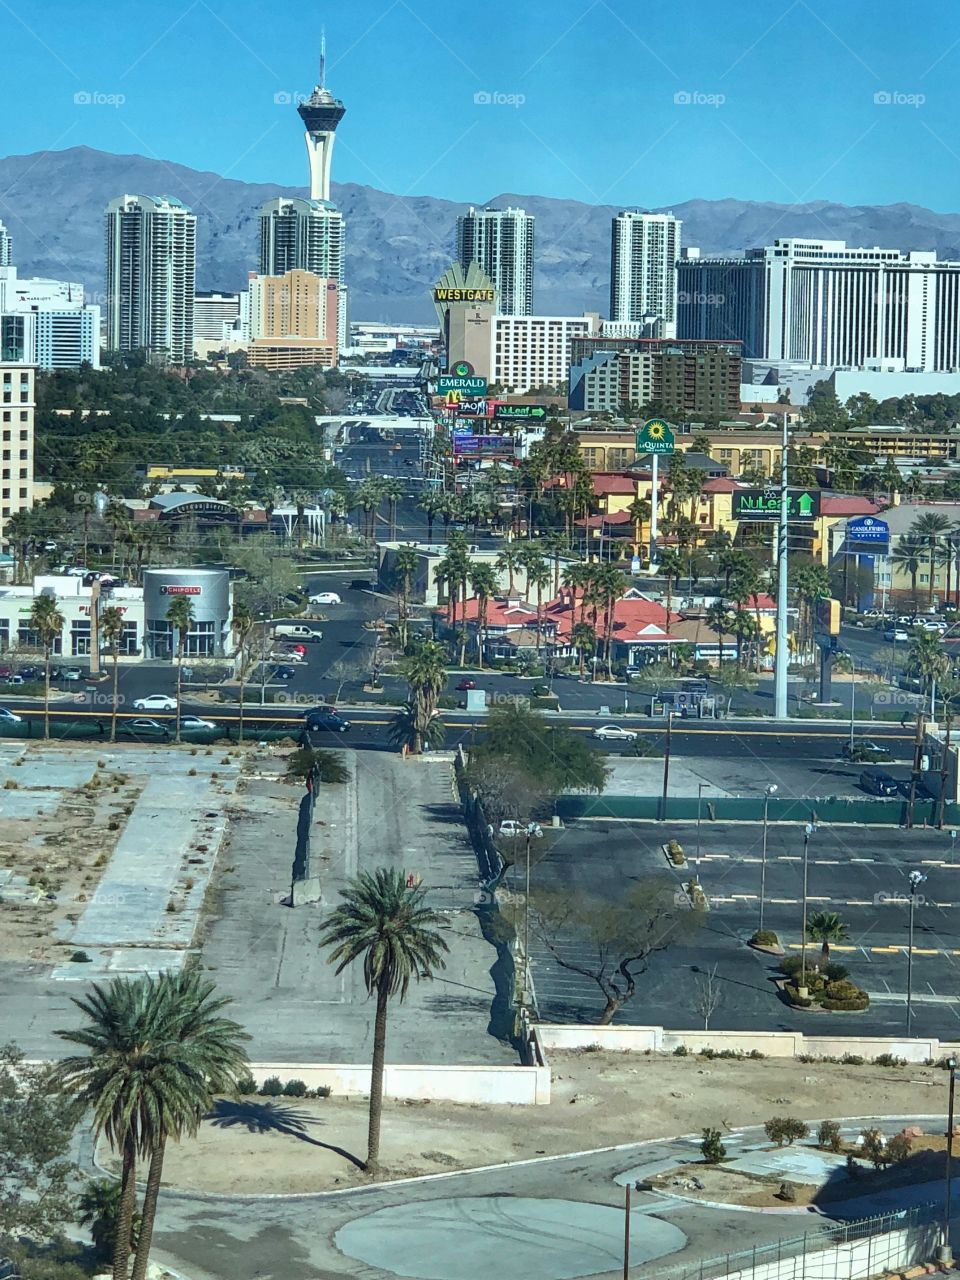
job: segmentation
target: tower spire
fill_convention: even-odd
[[[322,91],[325,87],[325,62],[326,58],[325,39],[325,27],[322,27],[321,32],[320,59],[319,86]]]

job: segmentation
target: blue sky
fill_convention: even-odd
[[[0,0],[0,48],[4,49],[4,107],[0,137],[0,155],[83,144],[118,153],[139,152],[244,180],[305,184],[306,156],[295,108],[274,98],[309,92],[315,80],[320,26],[327,25],[328,86],[348,106],[335,150],[334,177],[397,192],[477,201],[501,192],[531,193],[623,205],[657,206],[697,197],[882,204],[907,201],[944,211],[960,211],[960,136],[956,129],[956,85],[960,71],[960,9],[922,1],[908,12],[891,1],[747,0],[737,6],[702,0],[656,5],[637,0],[451,0],[360,0],[332,5],[255,0],[170,0],[164,5],[46,0],[31,8]],[[101,95],[90,104],[74,102],[77,93]]]

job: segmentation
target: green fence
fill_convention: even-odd
[[[763,797],[704,797],[699,805],[696,797],[669,797],[664,815],[660,796],[586,795],[565,794],[557,799],[557,811],[561,819],[596,818],[651,820],[663,818],[675,821],[696,821],[699,810],[702,821],[732,821],[755,822],[762,820],[764,806]],[[768,816],[771,822],[815,822],[903,826],[907,823],[909,805],[905,799],[881,799],[829,797],[777,798],[770,799]],[[913,821],[914,826],[935,825],[937,820],[937,801],[926,798],[914,800]],[[960,804],[945,804],[943,820],[946,825],[960,825]]]

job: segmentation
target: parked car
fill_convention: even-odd
[[[294,678],[296,674],[296,668],[288,664],[280,664],[273,667],[269,674],[269,678],[286,681]]]
[[[313,628],[301,623],[279,622],[274,625],[274,637],[279,640],[291,640],[303,643],[316,643],[322,639],[322,631]]]
[[[855,740],[852,744],[848,741],[843,744],[842,751],[842,758],[851,762],[864,763],[874,763],[893,759],[891,751],[869,740]]]
[[[201,718],[195,715],[184,715],[180,717],[180,725],[182,731],[191,730],[214,730],[218,727],[215,722]]]
[[[82,680],[84,676],[83,669],[78,667],[69,667],[67,668],[62,668],[58,673],[59,678],[64,681],[73,682],[77,682]]]
[[[884,770],[870,767],[862,772],[859,779],[859,785],[870,794],[878,796],[892,796],[899,793],[900,787],[896,779]]]
[[[362,591],[370,591],[374,589],[374,583],[369,579],[361,578],[351,580],[349,586],[351,590]]]
[[[7,679],[14,674],[13,668],[5,665],[0,667],[0,679]]]
[[[118,727],[118,735],[144,739],[167,740],[170,736],[170,730],[168,726],[153,719],[145,718],[139,718],[127,721],[122,721]]]
[[[903,627],[898,626],[884,631],[883,636],[884,640],[888,642],[909,641],[909,633]]]
[[[527,825],[512,819],[505,819],[500,822],[499,834],[504,837],[515,838],[527,835]],[[543,834],[541,826],[536,823],[532,823],[530,833],[535,838],[542,838]]]
[[[322,591],[309,596],[310,603],[321,605],[338,605],[342,603],[340,595],[332,591]]]
[[[18,723],[22,723],[22,717],[5,708],[0,707],[0,723],[5,723],[9,724]]]
[[[337,711],[331,708],[308,711],[306,718],[306,727],[309,732],[328,731],[340,733],[346,732],[351,726],[351,722],[342,717]]]
[[[145,710],[162,711],[175,711],[177,707],[177,702],[175,698],[168,695],[152,694],[133,700],[133,710],[141,711]]]
[[[287,665],[291,663],[301,663],[306,661],[305,655],[294,651],[280,650],[271,652],[268,656],[269,661]]]
[[[23,676],[18,674],[13,674],[9,676],[0,678],[0,682],[4,684],[13,686],[22,685],[25,683]]]
[[[476,690],[478,686],[475,680],[468,677],[464,677],[459,681],[455,687],[456,691],[465,691]]]
[[[592,735],[594,739],[601,740],[624,741],[635,742],[639,735],[635,732],[616,725],[607,725],[599,727],[593,731]]]
[[[30,681],[42,679],[44,675],[44,671],[41,666],[27,665],[19,668],[19,675],[26,681]]]

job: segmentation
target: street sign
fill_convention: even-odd
[[[502,404],[496,409],[495,416],[496,420],[525,420],[542,421],[547,416],[547,407],[542,405],[514,404]]]
[[[889,527],[888,523],[874,516],[866,516],[846,521],[845,541],[848,550],[853,551],[862,545],[873,551],[884,553],[889,543]]]
[[[732,514],[734,518],[763,521],[779,520],[781,507],[781,495],[778,489],[752,489],[733,492]],[[820,490],[789,489],[787,496],[787,515],[790,520],[811,521],[820,516]]]
[[[636,434],[636,453],[641,454],[645,453],[658,455],[671,454],[675,451],[675,438],[671,425],[662,419],[654,418],[646,422],[638,430]]]
[[[464,395],[476,396],[485,394],[487,387],[487,378],[475,376],[439,375],[437,382],[437,393],[442,395],[451,392],[459,392]]]

